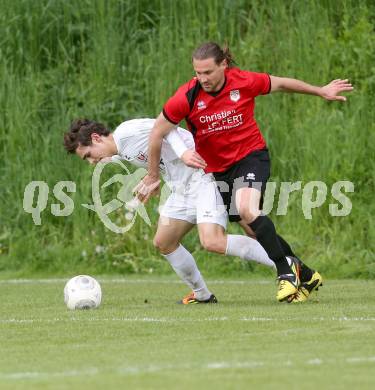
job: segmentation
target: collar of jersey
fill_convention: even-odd
[[[227,79],[225,75],[225,79],[223,85],[220,89],[219,91],[216,91],[212,93],[210,93],[206,92],[211,96],[214,97],[218,96],[225,87],[226,85]]]

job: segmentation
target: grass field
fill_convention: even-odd
[[[63,304],[64,279],[20,280],[0,280],[2,307],[0,318],[0,389],[7,389],[208,389],[261,389],[265,388],[290,389],[375,389],[375,281],[352,280],[326,281],[324,287],[307,303],[300,305],[279,304],[274,300],[275,286],[271,280],[210,280],[209,285],[219,299],[218,305],[183,306],[173,303],[187,292],[185,287],[173,277],[116,279],[100,278],[104,299],[99,310],[76,312],[68,311]]]

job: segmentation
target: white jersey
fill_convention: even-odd
[[[134,119],[121,123],[112,134],[118,150],[118,155],[113,158],[119,158],[128,161],[133,165],[147,169],[149,136],[156,119]],[[172,190],[181,192],[188,193],[192,190],[191,186],[199,180],[205,175],[203,170],[188,167],[180,160],[172,146],[168,141],[168,136],[163,141],[161,152],[161,159],[159,167],[165,181]],[[195,149],[194,140],[192,134],[188,131],[179,127],[171,132],[178,132],[178,134],[188,149]],[[206,177],[211,179],[211,175]]]
[[[161,151],[161,160],[159,166],[164,179],[172,192],[160,210],[161,216],[186,221],[193,224],[202,223],[214,223],[226,227],[227,217],[226,211],[212,174],[205,174],[203,170],[187,167],[177,155],[181,155],[181,150],[191,149],[195,148],[193,136],[188,130],[177,127],[163,140]],[[149,136],[154,125],[156,119],[136,119],[122,122],[112,134],[117,147],[118,155],[112,157],[123,159],[138,167],[147,168]]]

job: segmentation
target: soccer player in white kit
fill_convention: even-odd
[[[181,300],[182,304],[216,303],[217,299],[208,288],[191,253],[181,243],[181,239],[197,224],[201,244],[207,250],[218,253],[240,257],[245,260],[254,261],[274,268],[274,264],[260,244],[255,240],[247,236],[226,234],[225,230],[228,216],[212,174],[205,174],[203,170],[188,167],[179,159],[181,150],[194,149],[194,141],[190,132],[177,126],[163,141],[161,156],[159,167],[165,181],[172,191],[160,212],[160,217],[156,234],[153,243],[167,260],[180,278],[192,289],[191,293]],[[103,124],[85,119],[80,119],[73,122],[69,131],[64,136],[64,147],[69,152],[75,154],[92,164],[118,158],[127,161],[135,166],[147,168],[149,135],[154,125],[155,119],[135,119],[123,122],[111,133]]]

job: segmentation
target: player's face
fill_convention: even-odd
[[[95,133],[91,134],[92,144],[87,146],[79,145],[76,150],[77,155],[84,160],[86,160],[91,164],[96,164],[100,161],[105,158],[111,157],[117,153],[117,149],[113,139],[112,135],[106,136],[101,136]]]
[[[207,58],[209,59],[199,60],[193,59],[193,64],[194,70],[199,81],[203,89],[207,92],[215,92],[219,90],[223,86],[225,79],[225,69],[227,66],[226,60],[223,60],[218,66],[213,58]]]

